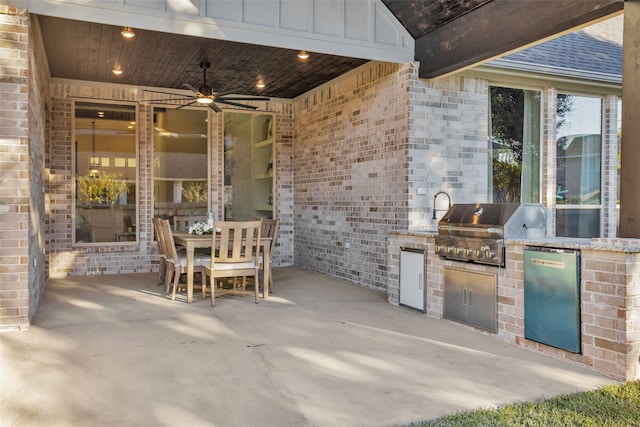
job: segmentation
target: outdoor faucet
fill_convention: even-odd
[[[434,198],[433,211],[433,215],[432,219],[434,220],[437,219],[436,214],[438,210],[436,209],[436,205],[437,197],[442,194],[446,196],[448,200],[448,211],[451,207],[451,198],[449,194],[443,191],[439,191],[439,192],[435,194]]]

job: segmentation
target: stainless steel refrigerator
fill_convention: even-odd
[[[525,338],[575,353],[581,353],[580,289],[580,250],[525,246],[524,251],[524,302]]]

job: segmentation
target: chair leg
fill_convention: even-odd
[[[169,293],[171,284],[171,281],[174,274],[175,267],[174,265],[170,263],[166,263],[165,278],[165,293]]]
[[[207,284],[206,275],[203,271],[201,274],[201,283],[202,299],[205,299],[206,297],[206,288]]]
[[[270,268],[270,273],[268,279],[269,292],[273,294],[274,293],[273,282],[273,270]],[[270,263],[270,267],[271,267],[273,266]]]
[[[172,296],[171,301],[175,300],[175,298],[179,281],[180,277],[180,271],[176,268],[174,268],[174,276],[173,285]]]
[[[255,293],[255,303],[258,304],[259,302],[259,284],[260,282],[259,277],[259,273],[258,269],[256,269],[254,277],[255,287],[254,285]]]
[[[212,307],[215,306],[215,294],[217,285],[214,277],[211,277],[210,281],[211,293],[211,305]]]
[[[163,258],[160,259],[159,268],[158,281],[157,285],[159,286],[163,284],[164,284],[166,272],[166,260]]]

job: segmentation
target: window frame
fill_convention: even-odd
[[[604,159],[605,161],[605,128],[606,124],[605,119],[604,104],[605,98],[603,95],[594,93],[587,93],[580,91],[562,90],[557,88],[556,93],[556,103],[558,95],[566,95],[578,97],[599,99],[600,103],[600,178],[599,186],[600,190],[600,204],[559,204],[554,200],[554,225],[553,236],[560,237],[575,238],[571,236],[558,236],[558,211],[567,210],[598,210],[599,225],[598,236],[593,236],[590,238],[598,238],[603,236],[604,232],[604,212],[605,206],[604,199],[605,195],[603,190],[605,186]],[[557,157],[554,175],[556,189],[558,184],[557,173]],[[557,128],[554,136],[555,142],[555,149],[557,150],[558,133]],[[558,116],[554,116],[556,121]]]
[[[131,241],[117,241],[114,237],[114,241],[94,242],[77,242],[76,229],[75,225],[77,220],[77,164],[76,141],[76,105],[80,103],[109,105],[133,107],[135,114],[135,121],[136,125],[133,131],[134,137],[136,166],[135,175],[135,207],[134,205],[135,216],[133,219],[134,224],[140,224],[140,133],[140,110],[138,102],[132,102],[106,99],[71,97],[71,138],[70,143],[71,159],[72,163],[71,168],[72,189],[71,194],[71,239],[72,247],[87,247],[120,246],[124,245],[131,246],[140,244],[140,236],[139,227],[137,226],[135,232],[135,240]]]
[[[528,202],[531,203],[542,203],[545,190],[544,187],[544,160],[546,153],[545,138],[544,140],[546,125],[544,111],[546,92],[542,87],[531,85],[509,83],[492,80],[487,82],[488,120],[488,136],[487,140],[488,158],[487,168],[489,169],[488,178],[488,193],[489,201],[493,201],[494,194],[493,189],[493,163],[491,106],[491,88],[504,88],[527,91],[535,91],[540,94],[539,113],[539,150],[540,150],[537,167],[538,167],[538,198],[537,202]],[[521,200],[516,203],[522,203]]]
[[[180,108],[187,111],[202,111],[206,112],[206,126],[207,136],[206,140],[207,150],[206,156],[207,160],[207,175],[206,179],[207,191],[207,212],[212,214],[216,217],[216,209],[213,208],[213,194],[216,192],[213,187],[214,183],[212,179],[212,158],[214,149],[212,142],[214,137],[211,126],[212,118],[212,113],[208,107],[205,111],[202,107],[194,106]],[[156,218],[156,191],[155,187],[156,179],[155,168],[154,164],[156,156],[155,143],[155,125],[152,125],[151,133],[150,148],[149,176],[151,180],[150,198],[152,216]],[[155,123],[155,119],[156,109],[166,109],[171,110],[177,107],[171,104],[153,103],[151,110],[152,123]]]

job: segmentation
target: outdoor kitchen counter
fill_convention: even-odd
[[[515,239],[506,241],[506,245],[518,245],[535,246],[550,247],[568,249],[574,249],[632,253],[640,253],[640,240],[636,239],[618,239],[596,238],[590,239],[572,238],[554,237],[556,238],[534,239],[521,240]]]
[[[424,312],[427,316],[444,319],[444,274],[446,268],[464,269],[473,273],[495,275],[497,282],[497,332],[495,336],[503,341],[575,363],[581,363],[614,378],[622,380],[640,380],[640,330],[637,326],[640,316],[640,239],[604,238],[585,239],[559,238],[506,239],[506,267],[500,267],[446,259],[437,255],[435,251],[436,230],[403,230],[387,233],[388,269],[387,294],[389,303],[399,305],[400,249],[411,249],[425,252],[424,299]],[[579,249],[581,254],[580,284],[581,296],[582,345],[581,353],[577,354],[535,342],[524,337],[524,250],[526,246],[536,246],[565,249]]]

